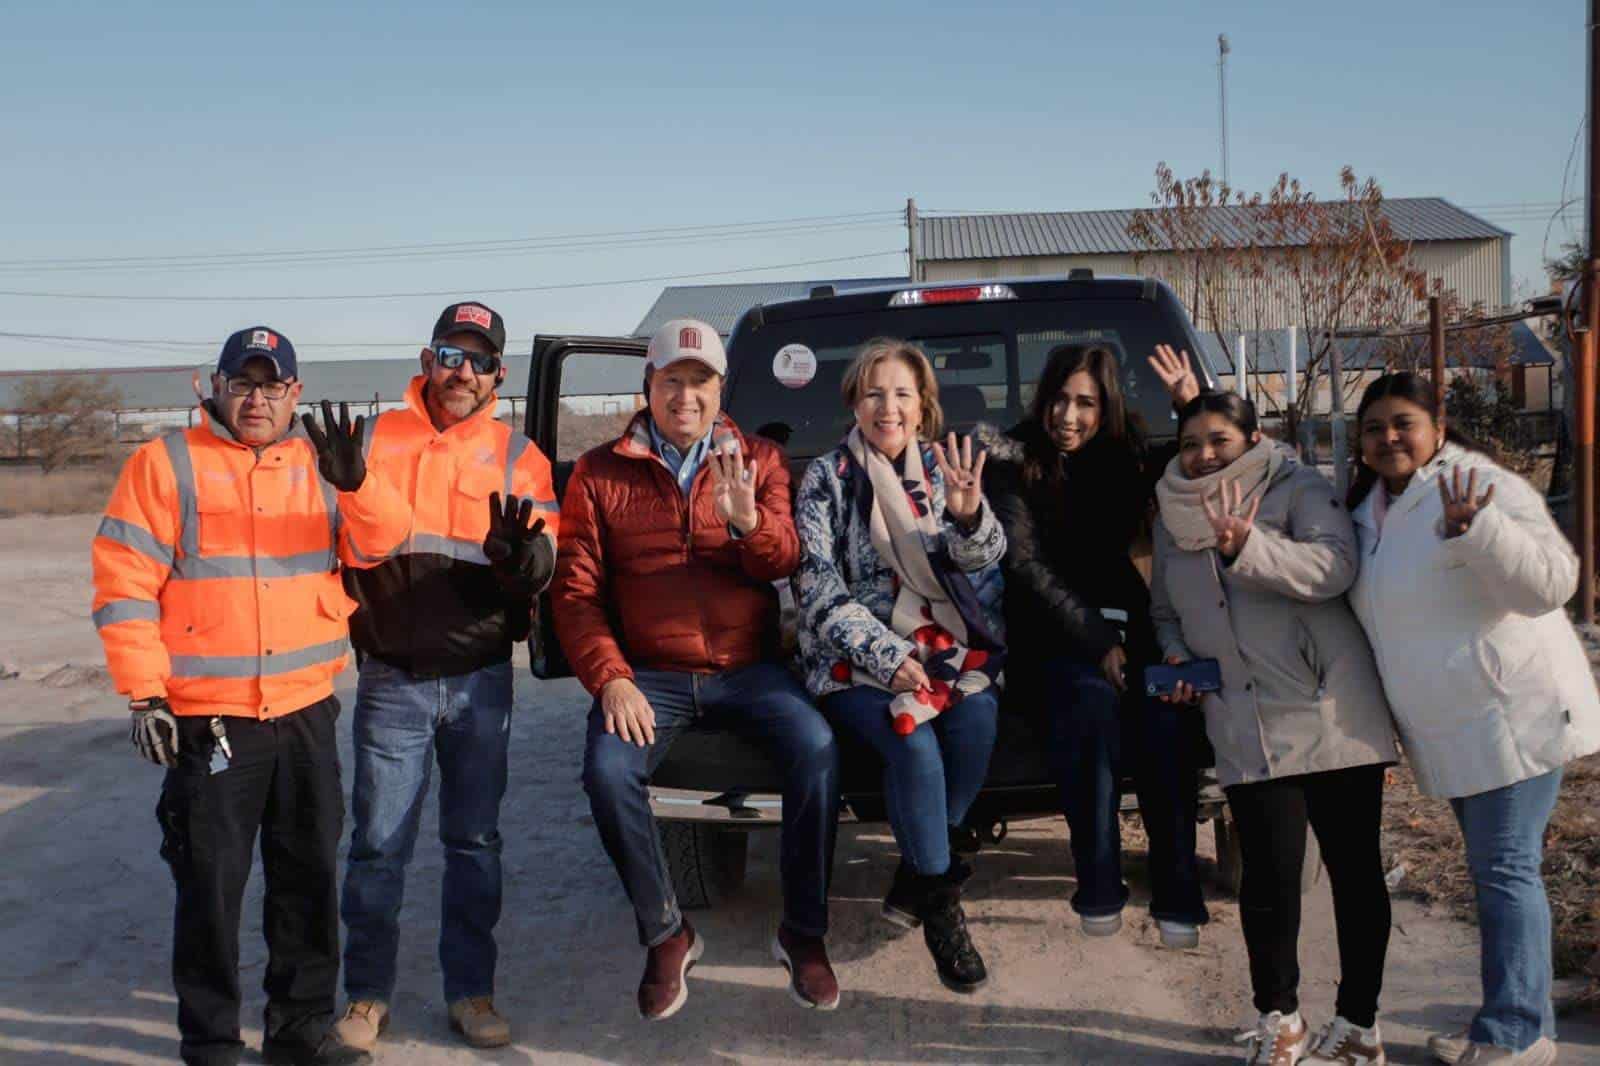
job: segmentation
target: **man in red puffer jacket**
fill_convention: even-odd
[[[640,1014],[651,1021],[670,1017],[686,1000],[685,974],[705,947],[675,901],[648,800],[648,779],[681,729],[702,720],[735,730],[766,750],[785,773],[781,866],[786,908],[772,951],[789,970],[792,995],[805,1006],[833,1010],[840,995],[823,943],[839,799],[837,751],[831,729],[778,659],[778,600],[772,583],[788,577],[798,564],[799,546],[791,515],[790,476],[779,448],[764,439],[745,436],[720,410],[727,355],[714,328],[683,318],[663,325],[648,345],[644,385],[648,403],[618,440],[588,452],[577,462],[562,504],[562,537],[552,591],[557,634],[578,678],[595,698],[589,718],[583,778],[600,836],[632,903],[647,962],[637,995]]]

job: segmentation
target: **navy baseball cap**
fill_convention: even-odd
[[[286,381],[296,379],[298,375],[295,351],[288,338],[267,326],[256,326],[235,332],[224,343],[217,365],[217,371],[225,376],[236,376],[251,358],[263,358],[272,363],[277,379]]]

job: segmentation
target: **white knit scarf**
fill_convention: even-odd
[[[1247,512],[1253,500],[1263,496],[1288,456],[1277,443],[1263,436],[1254,446],[1226,467],[1209,475],[1192,479],[1184,476],[1177,455],[1170,461],[1157,487],[1161,519],[1180,549],[1188,551],[1204,550],[1216,546],[1216,534],[1205,512],[1204,500],[1211,498],[1215,509],[1219,486],[1226,482],[1237,482],[1244,491],[1238,513]]]

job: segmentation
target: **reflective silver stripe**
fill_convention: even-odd
[[[197,485],[185,430],[166,434],[162,439],[172,467],[180,499],[180,516],[179,545],[184,555],[192,557],[199,554],[199,543]]]
[[[159,621],[161,616],[159,604],[154,601],[134,599],[113,600],[93,612],[92,619],[97,629],[116,623],[133,620],[146,620]]]
[[[361,434],[361,441],[363,460],[369,458],[376,429],[378,416],[376,414],[369,417],[363,422]]]
[[[536,499],[532,499],[534,512],[542,511],[554,513],[559,511],[559,503],[553,499],[546,501]]]
[[[339,538],[342,519],[337,506],[338,490],[318,474],[318,481],[326,510],[329,529],[330,540],[324,569],[332,571],[336,567],[338,560]],[[316,473],[316,460],[313,454],[313,472]]]
[[[505,471],[503,498],[513,496],[513,482],[516,465],[531,442],[526,436],[514,430],[510,435],[508,443]]]
[[[166,566],[171,566],[174,558],[174,548],[157,540],[153,534],[143,528],[123,520],[108,516],[103,519],[97,532],[97,536],[106,538],[130,548]]]
[[[414,554],[437,554],[456,560],[488,566],[488,558],[484,555],[481,543],[431,534],[415,534],[411,539],[409,551]]]
[[[329,572],[331,568],[329,556],[325,550],[286,556],[240,557],[236,556],[180,557],[174,562],[172,578],[179,580],[200,580],[226,578],[247,578],[278,579]]]
[[[344,638],[281,654],[255,656],[175,656],[171,658],[173,677],[250,678],[290,673],[308,667],[336,661],[344,656],[348,645]]]

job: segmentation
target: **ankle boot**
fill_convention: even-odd
[[[987,981],[986,968],[968,933],[961,903],[961,883],[964,879],[953,866],[951,871],[941,875],[919,877],[922,890],[919,910],[925,942],[934,960],[941,982],[953,991],[969,993],[981,988]]]

